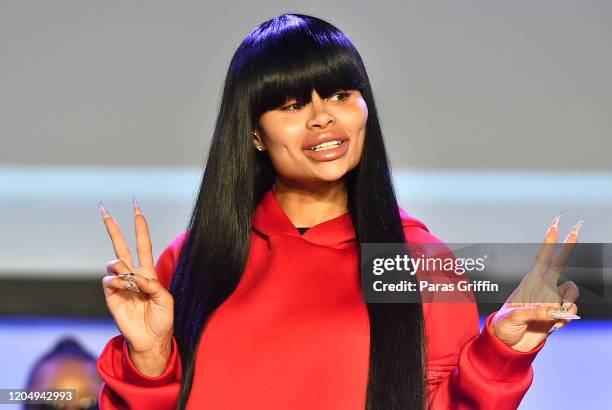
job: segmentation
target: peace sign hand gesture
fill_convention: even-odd
[[[543,244],[530,271],[524,278],[502,307],[492,319],[490,329],[498,338],[517,351],[528,352],[532,350],[545,340],[551,332],[567,324],[573,319],[581,319],[577,314],[577,306],[573,303],[578,297],[579,291],[574,282],[568,281],[558,286],[559,275],[576,245],[579,231],[582,225],[582,221],[576,224],[567,236],[557,254],[553,257],[554,248],[557,243],[559,214],[553,220],[548,230]]]
[[[121,333],[127,341],[131,360],[141,372],[149,376],[157,376],[163,373],[170,355],[172,345],[174,304],[172,296],[157,279],[157,275],[155,271],[152,251],[147,222],[134,198],[134,218],[139,268],[135,268],[129,248],[116,220],[110,215],[101,202],[99,204],[103,220],[111,240],[117,258],[108,262],[106,268],[109,275],[103,278],[103,288],[107,305]]]

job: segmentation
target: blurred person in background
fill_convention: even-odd
[[[103,383],[96,370],[96,357],[84,349],[75,338],[67,336],[61,339],[46,353],[34,363],[27,380],[26,389],[31,390],[75,389],[76,398],[73,402],[64,404],[60,402],[44,404],[24,404],[24,410],[98,410],[97,396]]]

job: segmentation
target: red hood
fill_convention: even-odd
[[[337,217],[320,223],[312,227],[303,234],[300,234],[280,205],[272,189],[270,189],[264,195],[252,216],[252,227],[257,231],[265,236],[276,235],[285,235],[301,237],[309,241],[320,245],[334,247],[344,247],[355,239],[355,233],[350,214],[347,212]],[[426,232],[430,232],[424,223],[408,214],[405,210],[398,206],[402,223],[405,228],[420,228]]]

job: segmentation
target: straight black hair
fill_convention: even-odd
[[[298,102],[309,103],[313,88],[323,99],[340,90],[359,89],[368,108],[365,140],[360,163],[345,176],[348,195],[348,205],[358,243],[406,243],[380,125],[368,76],[360,55],[346,35],[333,25],[316,17],[300,14],[283,14],[261,24],[246,36],[234,54],[225,81],[221,103],[199,191],[189,224],[188,231],[173,277],[171,292],[175,301],[175,332],[183,367],[183,374],[177,409],[184,409],[188,401],[193,379],[196,351],[203,331],[211,315],[233,292],[241,278],[249,252],[252,214],[265,193],[275,182],[275,171],[266,152],[256,152],[252,142],[252,134],[262,113],[279,107],[294,97]],[[426,362],[422,303],[367,303],[370,328],[369,372],[365,408],[369,410],[422,410],[426,402],[424,377]],[[199,408],[206,408],[206,403],[198,403]]]

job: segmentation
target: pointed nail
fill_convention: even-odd
[[[129,280],[127,284],[125,286],[126,289],[132,291],[136,293],[140,293],[140,291],[137,285],[131,280]]]
[[[558,329],[562,327],[562,324],[560,323],[555,323],[548,332],[549,335]]]
[[[134,195],[133,198],[133,205],[135,214],[142,214],[139,204]]]
[[[551,318],[556,319],[580,319],[581,317],[577,315],[569,314],[571,313],[558,309],[553,309],[548,312],[548,316]]]
[[[106,208],[100,200],[98,203],[98,206],[100,210],[103,217],[110,217],[110,215],[107,210]]]
[[[562,214],[562,212],[559,212],[553,219],[550,224],[550,227],[555,227],[553,228],[558,229],[559,221],[560,223],[560,218]]]
[[[582,227],[583,223],[583,220],[580,220],[572,229],[570,233],[575,235],[577,236]]]

